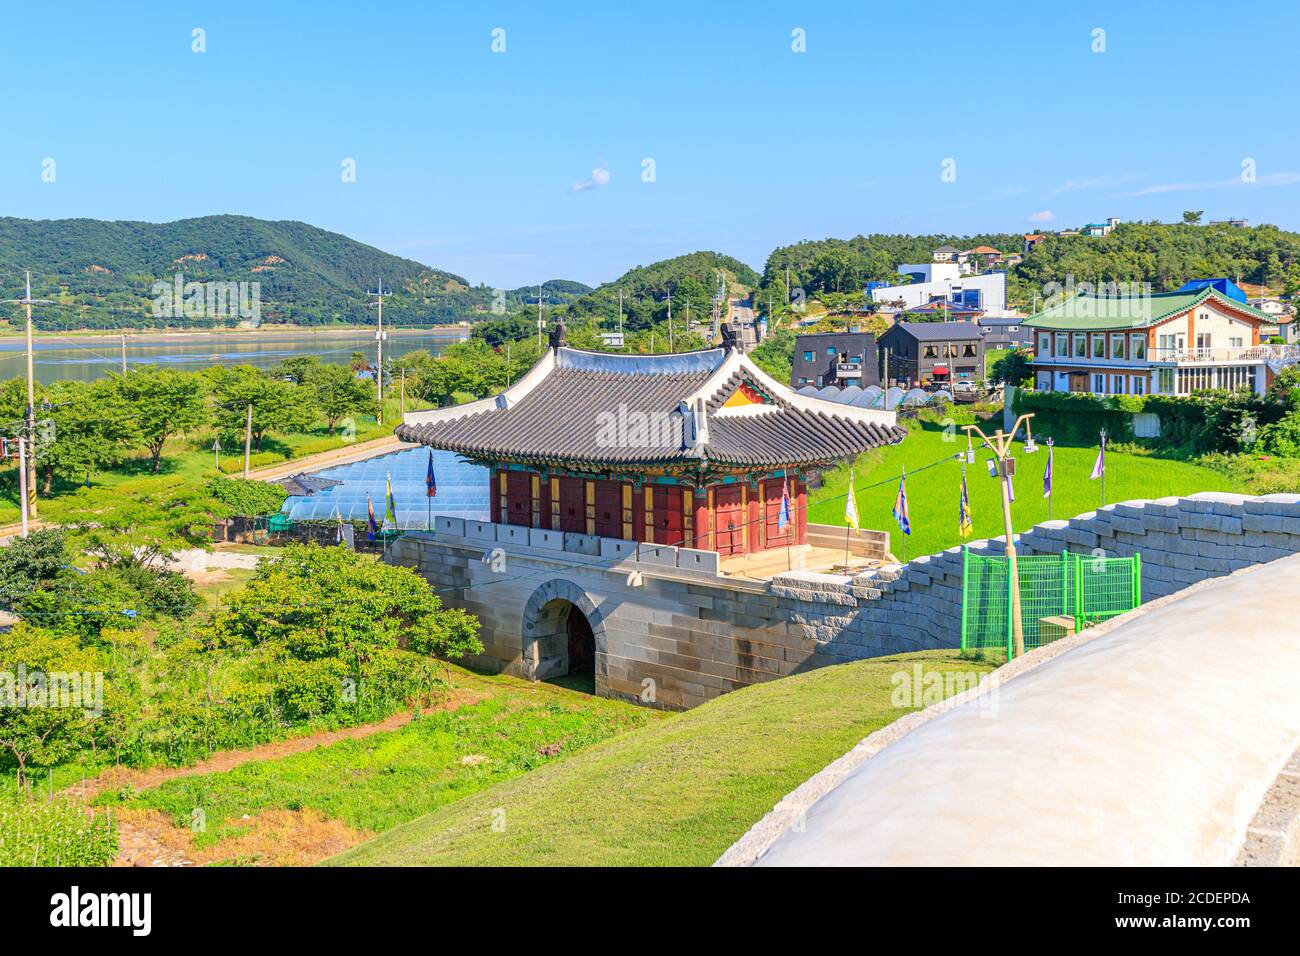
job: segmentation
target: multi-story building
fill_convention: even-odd
[[[997,271],[971,276],[961,275],[959,265],[939,263],[935,264],[903,264],[898,267],[898,273],[911,277],[913,281],[907,285],[877,287],[870,289],[871,299],[882,306],[892,306],[904,311],[941,301],[956,306],[990,315],[1003,315],[1007,310],[1007,277],[1005,272]]]
[[[1271,317],[1210,285],[1161,294],[1118,296],[1084,293],[1058,302],[1022,323],[1035,332],[1034,383],[1039,390],[1141,395],[1148,394],[1187,395],[1199,389],[1248,387],[1262,395],[1278,369],[1300,359],[1300,347],[1261,344],[1260,328],[1271,323]]]
[[[882,335],[879,342],[883,379],[887,385],[949,385],[957,381],[978,381],[984,377],[984,346],[982,329],[970,322],[898,322]]]
[[[829,385],[840,387],[857,386],[863,388],[879,384],[875,335],[870,333],[847,332],[843,333],[816,333],[797,336],[792,369],[792,386],[796,388],[806,385],[821,387]]]

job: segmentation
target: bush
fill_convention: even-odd
[[[277,484],[254,480],[213,475],[206,480],[205,489],[212,498],[229,508],[231,516],[252,517],[272,514],[279,511],[288,494]]]
[[[0,867],[47,866],[52,867],[109,866],[118,854],[118,834],[110,812],[90,813],[80,806],[61,800],[53,802],[26,801],[21,798],[0,800]]]
[[[1254,450],[1289,458],[1300,458],[1300,412],[1292,412],[1276,422],[1259,429],[1257,441],[1253,447]]]

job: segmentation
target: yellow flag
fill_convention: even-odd
[[[844,519],[847,525],[855,531],[859,531],[859,519],[854,490],[854,476],[852,468],[851,470],[845,509]]]

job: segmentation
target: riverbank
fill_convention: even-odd
[[[361,333],[374,332],[375,325],[332,325],[325,327],[284,324],[274,324],[247,328],[231,327],[207,329],[168,329],[164,330],[126,329],[107,331],[96,329],[70,330],[54,334],[35,332],[33,338],[36,343],[57,344],[63,342],[82,342],[99,340],[119,344],[124,333],[129,343],[187,341],[234,335],[269,338],[277,333],[296,336],[307,335],[322,338],[345,338]],[[395,338],[414,335],[441,337],[458,340],[468,337],[471,327],[470,322],[425,326],[407,326],[387,329],[388,336]],[[0,323],[0,349],[9,346],[5,339],[25,340],[25,330],[11,320],[9,324]]]

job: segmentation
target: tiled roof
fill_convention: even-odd
[[[1079,331],[1146,328],[1212,299],[1220,304],[1264,321],[1272,321],[1268,315],[1248,305],[1234,300],[1207,286],[1198,291],[1159,293],[1148,296],[1101,296],[1091,293],[1084,293],[1061,302],[1025,320],[1024,325],[1037,329]]]
[[[978,326],[970,322],[911,322],[909,323],[898,323],[893,327],[909,334],[919,341],[946,341],[982,338],[983,332]]]
[[[736,467],[823,464],[904,438],[890,414],[850,408],[800,396],[766,376],[746,358],[717,350],[664,356],[627,356],[559,349],[551,367],[535,369],[516,391],[462,408],[410,414],[396,432],[399,437],[483,461],[504,459],[591,467],[704,462]],[[723,409],[723,404],[743,381],[764,395],[769,404]],[[693,409],[697,398],[706,406],[705,428],[698,441],[694,438],[694,416],[678,412],[684,401]]]

